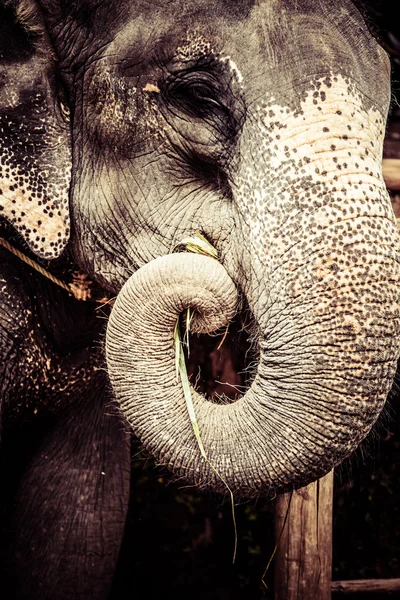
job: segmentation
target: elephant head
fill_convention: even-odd
[[[237,495],[271,494],[308,483],[330,470],[352,452],[369,431],[381,411],[392,382],[399,353],[399,266],[397,226],[381,173],[382,146],[390,98],[390,67],[388,57],[368,28],[359,9],[349,0],[197,0],[160,3],[86,0],[80,2],[40,0],[25,11],[25,25],[37,39],[32,52],[43,92],[31,114],[46,109],[40,147],[50,169],[39,169],[45,191],[57,208],[59,225],[54,226],[54,214],[29,194],[41,232],[38,240],[19,224],[27,200],[21,190],[30,190],[27,174],[18,172],[9,183],[5,213],[38,255],[56,257],[66,241],[68,216],[61,181],[69,171],[69,147],[73,161],[69,195],[71,226],[69,249],[80,267],[117,297],[107,329],[106,354],[110,380],[121,409],[146,447],[178,476],[202,487],[225,491],[225,481]],[[202,457],[187,412],[182,387],[175,374],[173,331],[178,315],[188,307],[194,308],[193,332],[212,332],[228,323],[245,301],[252,315],[259,362],[248,390],[234,402],[218,405],[191,389],[204,450],[219,476]],[[58,84],[70,112],[71,139],[64,133],[57,146],[47,142],[46,131],[67,130],[55,117],[50,98]],[[173,251],[197,229],[218,250],[219,260]],[[45,43],[53,46],[52,60],[37,49]]]

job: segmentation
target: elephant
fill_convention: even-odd
[[[1,303],[0,310],[2,479],[7,482],[2,506],[4,577],[8,598],[63,599],[107,599],[117,563],[129,502],[131,430],[156,461],[196,488],[242,498],[271,497],[320,478],[350,455],[367,435],[382,410],[395,375],[399,352],[399,233],[381,171],[383,141],[390,102],[390,61],[361,4],[348,0],[170,0],[162,4],[131,0],[2,0],[0,24],[0,171]],[[193,381],[190,391],[204,455],[195,434],[176,367],[174,332],[179,316],[190,308],[192,337],[224,331],[233,319],[249,322],[248,335],[257,364],[248,365],[246,391],[231,400],[203,396]],[[182,251],[183,241],[198,232],[216,250],[218,258]],[[87,290],[83,300],[70,294],[74,280]]]

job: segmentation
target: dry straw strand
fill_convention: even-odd
[[[235,514],[234,496],[228,484],[208,458],[203,445],[195,413],[186,366],[183,348],[184,343],[187,347],[189,356],[189,342],[190,324],[194,314],[188,307],[186,314],[186,323],[184,341],[181,340],[178,317],[174,330],[175,365],[177,380],[179,375],[183,389],[186,404],[189,416],[200,451],[201,455],[208,464],[212,470],[223,483],[227,489],[230,495],[234,533],[234,542],[233,563],[235,562],[237,549],[237,528]],[[193,237],[186,238],[176,247],[184,247],[187,251],[207,256],[218,260],[218,252],[197,230]]]

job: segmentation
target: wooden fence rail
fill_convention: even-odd
[[[400,579],[370,579],[368,580],[359,580],[337,581],[332,581],[332,592],[335,593],[347,594],[364,593],[385,593],[392,594],[396,592],[400,592]]]

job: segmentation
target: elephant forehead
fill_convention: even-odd
[[[95,72],[100,73],[109,68],[113,74],[127,82],[128,87],[135,87],[138,77],[142,77],[156,90],[158,80],[177,68],[213,69],[212,63],[201,63],[202,59],[217,59],[237,81],[245,87],[248,104],[252,103],[268,90],[280,94],[279,101],[293,107],[303,101],[311,78],[317,74],[328,73],[336,68],[341,74],[356,78],[366,97],[371,99],[384,110],[390,78],[390,65],[385,53],[371,36],[360,14],[348,0],[333,3],[329,0],[322,3],[305,0],[278,0],[234,3],[235,8],[229,8],[225,0],[206,2],[195,0],[183,5],[175,0],[162,7],[155,5],[130,3],[122,19],[122,13],[113,25],[109,44],[103,36],[93,36],[89,52],[97,58],[88,62],[88,70],[94,66]]]
[[[105,37],[94,36],[92,44],[97,44],[119,62],[131,61],[139,72],[155,63],[164,63],[178,53],[188,38],[192,43],[185,48],[194,56],[222,51],[236,62],[239,56],[245,70],[258,72],[260,60],[268,67],[274,68],[279,65],[281,78],[286,78],[289,72],[298,68],[307,69],[307,63],[315,67],[318,63],[331,65],[338,60],[344,70],[349,63],[356,65],[365,49],[374,61],[378,45],[371,37],[360,15],[350,0],[315,2],[308,0],[252,0],[230,3],[225,0],[192,0],[186,3],[175,0],[159,6],[155,3],[129,2],[114,21]],[[104,43],[109,35],[110,44]]]

